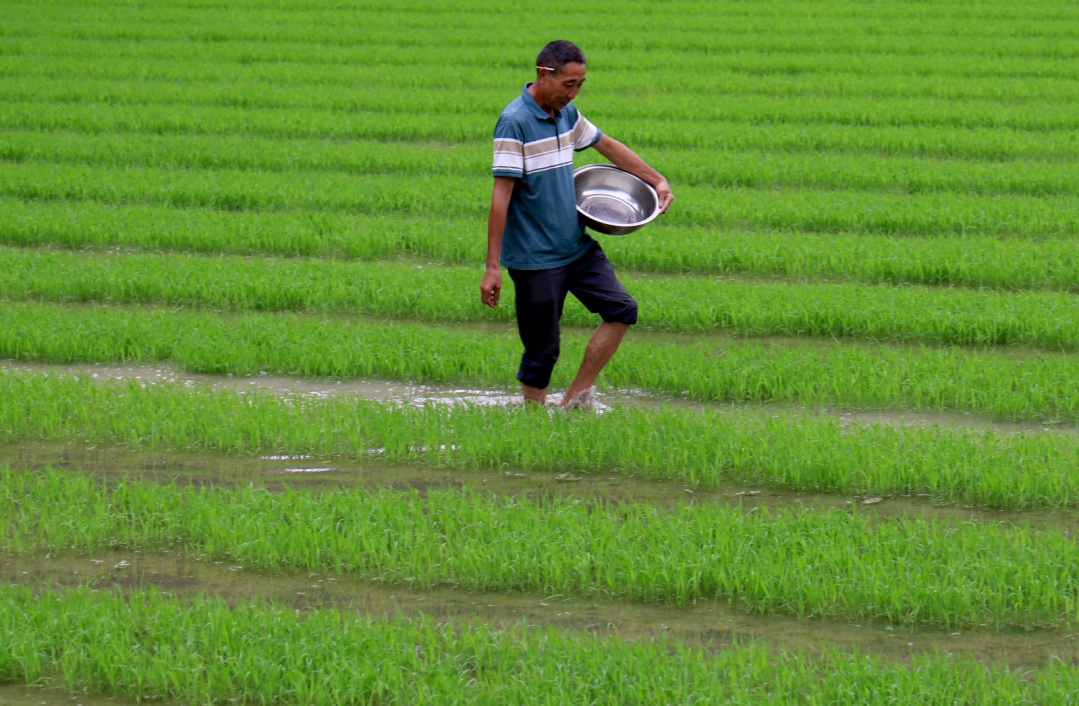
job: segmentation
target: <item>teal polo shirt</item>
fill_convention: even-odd
[[[500,263],[507,268],[530,270],[547,269],[568,264],[583,255],[594,241],[585,231],[578,219],[573,178],[573,153],[593,146],[602,136],[601,131],[592,124],[570,103],[551,118],[538,104],[528,91],[527,83],[520,96],[508,104],[499,117],[494,134],[493,176],[517,178],[509,206],[500,255]]]

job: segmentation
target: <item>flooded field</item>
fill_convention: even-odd
[[[722,601],[675,608],[624,600],[597,600],[594,596],[540,595],[512,591],[492,593],[452,589],[414,589],[404,585],[382,584],[336,574],[272,572],[180,553],[105,551],[83,556],[7,556],[0,558],[0,578],[13,584],[75,586],[84,584],[126,590],[150,585],[180,595],[211,594],[234,600],[258,597],[298,608],[335,606],[375,616],[430,616],[437,619],[505,627],[524,624],[630,640],[654,640],[665,635],[685,644],[717,649],[735,642],[756,641],[776,650],[818,650],[828,647],[884,654],[901,659],[930,652],[972,656],[983,661],[1014,666],[1038,666],[1055,657],[1070,663],[1079,662],[1076,634],[1068,629],[952,630],[901,626],[871,621],[800,620],[782,615],[763,617]],[[253,484],[277,491],[287,486],[315,491],[340,487],[442,488],[488,492],[508,496],[574,496],[593,502],[639,503],[674,511],[686,505],[714,503],[751,512],[757,508],[815,511],[839,509],[884,520],[917,516],[936,523],[1018,525],[1070,533],[1079,530],[1079,509],[1006,512],[919,497],[840,496],[823,493],[800,493],[766,486],[727,483],[715,490],[630,475],[509,469],[468,471],[427,466],[420,467],[308,454],[229,455],[217,453],[149,450],[68,443],[24,442],[0,445],[0,462],[29,472],[50,466],[108,478],[135,478],[182,485],[247,486]],[[446,398],[451,390],[378,384],[364,387],[369,394],[384,393],[383,399],[405,399],[405,390]],[[115,380],[119,371],[90,366],[78,372]],[[175,381],[168,370],[140,369],[135,374]],[[25,697],[16,686],[0,694],[14,703]],[[208,375],[191,383],[210,382]]]
[[[473,592],[457,589],[414,589],[404,585],[379,584],[330,573],[294,573],[260,571],[229,562],[200,559],[177,553],[143,553],[128,551],[102,551],[89,556],[0,558],[0,579],[17,584],[61,586],[91,585],[104,590],[130,590],[150,585],[177,595],[215,594],[229,601],[262,598],[301,610],[325,606],[354,610],[373,617],[428,616],[443,621],[490,625],[502,628],[522,625],[607,636],[611,639],[656,641],[662,636],[693,646],[719,650],[735,643],[759,642],[774,650],[813,651],[834,648],[874,652],[901,659],[937,651],[1015,667],[1040,666],[1053,657],[1079,664],[1079,630],[957,630],[899,627],[883,622],[805,621],[783,616],[761,617],[723,601],[675,608],[624,600],[607,600],[567,595],[538,595],[521,592]]]
[[[712,3],[692,0],[665,14],[626,4],[543,8],[566,18],[593,67],[574,103],[603,134],[624,141],[677,195],[668,212],[627,237],[596,236],[641,315],[597,380],[597,412],[525,407],[514,373],[521,361],[515,290],[507,274],[500,306],[477,302],[490,218],[491,128],[525,81],[558,67],[532,59],[550,37],[529,6],[474,7],[463,3],[168,3],[158,0],[43,3],[5,3],[0,154],[0,673],[0,705],[454,703],[1069,704],[1079,692],[1079,333],[1075,240],[1079,231],[1075,41],[1079,12],[1067,3]],[[560,402],[600,317],[569,296],[548,402]],[[607,156],[581,148],[572,168]]]
[[[413,384],[390,380],[324,380],[268,375],[250,376],[214,375],[186,372],[169,365],[51,364],[28,364],[20,361],[0,360],[0,369],[18,372],[73,376],[101,381],[136,381],[146,384],[206,385],[240,392],[257,389],[288,396],[302,395],[316,397],[352,395],[371,400],[421,406],[427,404],[465,404],[485,406],[514,406],[523,403],[518,386],[495,389],[484,389],[452,384]],[[811,411],[821,415],[835,417],[846,423],[989,430],[1005,433],[1050,433],[1079,434],[1079,425],[1060,421],[1000,421],[958,412],[873,409],[848,409],[823,406]],[[658,408],[672,405],[691,409],[767,414],[806,410],[795,405],[778,403],[758,404],[707,404],[675,396],[662,396],[635,389],[609,389],[597,393],[598,412],[612,406]],[[555,392],[548,399],[553,405],[560,401],[561,396]]]
[[[282,488],[387,487],[424,489],[439,488],[479,490],[499,495],[540,497],[549,495],[576,496],[599,502],[641,503],[671,510],[688,504],[719,503],[751,511],[755,508],[819,510],[841,509],[881,518],[916,517],[951,523],[1005,523],[1070,532],[1079,531],[1079,508],[1041,508],[1018,511],[1007,511],[936,500],[928,496],[892,496],[858,495],[847,497],[826,493],[798,492],[766,485],[725,482],[720,489],[703,488],[673,481],[622,474],[511,469],[498,471],[401,465],[336,456],[317,457],[309,454],[279,454],[251,456],[182,451],[151,451],[118,447],[102,447],[65,443],[26,442],[0,445],[0,462],[16,468],[63,468],[102,476],[141,478],[167,483],[232,486],[254,484],[276,491]]]
[[[69,695],[65,689],[57,687],[45,687],[33,685],[15,684],[0,684],[0,706],[134,706],[139,702],[119,697],[95,696],[80,694],[75,696]]]

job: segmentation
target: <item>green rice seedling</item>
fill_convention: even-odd
[[[475,267],[425,266],[411,262],[350,263],[195,257],[165,254],[78,254],[6,249],[0,246],[0,289],[8,300],[33,299],[202,306],[244,310],[339,311],[390,317],[418,317],[436,322],[513,320],[513,296],[508,290],[505,305],[490,314],[466,294],[475,287]],[[751,283],[697,278],[661,279],[625,277],[628,288],[643,304],[641,326],[679,331],[710,332],[719,329],[749,335],[847,337],[969,345],[1024,344],[1035,347],[1073,350],[1079,347],[1079,324],[1072,316],[1076,302],[1071,294],[1031,292],[1010,293],[832,284]],[[565,318],[566,324],[586,326],[595,319],[580,306],[571,306]]]
[[[398,115],[389,123],[377,115],[349,114],[345,119],[333,111],[202,106],[197,112],[178,106],[140,105],[137,110],[91,101],[74,104],[63,104],[12,100],[0,107],[0,125],[9,130],[58,131],[87,134],[136,131],[143,135],[219,135],[223,133],[274,138],[417,140],[485,144],[490,135],[474,120],[440,118],[434,127],[429,117]],[[735,150],[750,149],[775,152],[798,152],[813,151],[968,159],[1066,159],[1079,154],[1070,130],[1032,132],[999,128],[952,128],[945,126],[875,126],[819,124],[778,124],[763,132],[758,125],[741,121],[712,121],[708,126],[682,123],[674,134],[651,115],[646,121],[620,125],[619,132],[634,143],[656,150]],[[307,70],[313,75],[326,76],[323,66],[316,65]],[[607,117],[601,109],[594,117],[618,120],[617,112]],[[396,76],[391,80],[399,85],[402,77]],[[235,76],[224,80],[233,86]]]
[[[789,613],[798,617],[881,618],[897,624],[933,624],[951,628],[983,625],[1062,626],[1079,618],[1079,551],[1070,537],[1058,531],[906,519],[876,521],[844,511],[747,513],[717,504],[686,505],[669,514],[641,505],[581,502],[580,498],[531,498],[449,491],[338,490],[270,493],[258,487],[222,489],[167,486],[147,481],[103,480],[65,471],[0,471],[4,492],[0,497],[0,544],[4,551],[92,552],[108,546],[146,552],[169,547],[252,566],[299,571],[338,571],[383,582],[430,586],[447,583],[474,590],[521,590],[548,593],[603,593],[679,605],[705,600],[727,600],[760,614]]]
[[[779,142],[797,150],[833,148],[855,153],[859,146],[877,153],[963,158],[1063,158],[1077,151],[1067,134],[1070,122],[1031,134],[1028,127],[1014,127],[989,121],[984,125],[915,122],[911,124],[880,124],[871,120],[838,120],[833,115],[809,113],[777,121],[781,126],[773,136],[759,134],[759,116],[706,113],[692,118],[657,118],[656,106],[640,106],[641,116],[624,116],[624,103],[613,96],[588,104],[589,114],[636,145],[662,150],[743,149],[774,149]],[[0,124],[9,129],[61,130],[81,133],[119,131],[166,135],[198,133],[310,138],[411,140],[486,145],[491,137],[482,118],[499,107],[493,102],[482,114],[472,105],[470,113],[399,113],[409,106],[387,105],[382,111],[344,112],[340,110],[175,104],[154,104],[114,107],[107,102],[53,103],[34,100],[8,102],[0,113]],[[866,101],[862,111],[870,112],[877,101]],[[774,106],[759,106],[760,111],[772,111]],[[670,99],[665,100],[662,107],[670,109]],[[392,122],[385,118],[397,111]]]
[[[256,53],[292,64],[310,64],[312,55],[341,66],[342,72],[302,75],[235,86],[231,94],[226,92],[227,78],[204,75],[166,83],[133,83],[108,74],[111,67],[117,75],[131,70],[112,43],[92,47],[51,42],[47,52],[28,42],[24,50],[38,58],[51,60],[47,70],[54,76],[58,65],[69,70],[65,84],[43,85],[35,67],[0,82],[11,99],[66,102],[107,101],[117,104],[178,103],[284,107],[339,108],[373,103],[403,87],[391,81],[392,73],[379,66],[366,72],[346,63],[346,53],[308,42],[303,57],[295,54],[295,43],[273,45],[240,40],[229,42],[219,61],[240,71],[248,70],[253,62],[239,63],[237,55]],[[821,96],[921,100],[1063,102],[1076,97],[1075,77],[1008,77],[1005,66],[994,76],[941,77],[942,72],[897,74],[878,66],[878,74],[848,67],[819,71],[791,73],[759,67],[748,70],[717,58],[687,54],[684,66],[648,64],[649,73],[689,99],[674,106],[676,115],[700,106],[709,86],[697,72],[707,71],[714,91],[725,95],[740,94],[792,97]],[[166,58],[202,66],[211,56],[184,56],[175,42],[138,42],[138,53],[154,68]],[[629,89],[633,72],[643,68],[616,61],[603,61],[603,82],[621,92]],[[497,91],[505,69],[492,67],[494,73],[469,91],[473,104],[499,101],[489,94]],[[488,64],[501,46],[477,48],[477,53],[454,59],[461,48],[442,46],[442,60]],[[408,66],[428,69],[428,76],[416,79],[436,88],[438,58],[415,56]],[[455,112],[468,110],[455,94],[444,97]],[[396,98],[403,103],[426,100],[422,92]],[[400,61],[409,58],[399,46],[393,55]],[[98,60],[93,65],[76,63],[77,58]]]
[[[0,158],[10,162],[41,162],[103,166],[141,166],[180,169],[243,169],[289,173],[336,172],[367,174],[481,174],[491,166],[487,145],[390,144],[371,141],[353,141],[344,146],[336,140],[284,140],[246,136],[144,135],[134,142],[130,133],[90,135],[73,142],[69,134],[21,131],[7,133],[0,145]],[[871,159],[862,154],[837,155],[814,152],[776,153],[771,151],[734,149],[728,151],[668,150],[663,153],[666,177],[679,185],[766,188],[837,188],[870,191],[897,190],[909,193],[960,193],[1062,196],[1079,194],[1079,168],[1054,161],[985,162],[882,156]]]
[[[167,206],[111,205],[92,202],[67,203],[31,202],[0,198],[0,210],[7,224],[0,234],[0,241],[24,245],[49,244],[73,248],[111,247],[280,256],[309,256],[367,260],[412,255],[456,262],[475,262],[482,257],[474,235],[479,224],[471,220],[437,219],[323,213],[287,212],[270,213],[218,211],[207,209],[175,209]]]
[[[287,140],[246,136],[174,135],[143,135],[134,142],[131,134],[115,133],[83,136],[75,142],[68,133],[46,133],[23,131],[6,134],[0,144],[0,159],[9,162],[42,162],[104,166],[140,166],[179,169],[240,169],[287,173],[297,178],[306,173],[334,172],[352,174],[444,174],[483,173],[490,169],[490,155],[486,145],[388,143],[383,141],[352,141],[343,145],[340,141],[312,139]]]
[[[767,115],[776,122],[822,122],[891,125],[923,124],[974,127],[1003,127],[1032,130],[1065,129],[1075,124],[1064,106],[1076,91],[1065,82],[984,82],[982,91],[971,90],[976,81],[954,81],[954,89],[934,78],[910,77],[897,81],[887,73],[854,81],[827,72],[821,79],[747,75],[743,70],[725,75],[713,65],[702,68],[717,76],[711,85],[704,75],[670,64],[649,67],[649,76],[693,100],[667,101],[672,118],[699,119],[705,114],[718,119],[745,119],[748,114]],[[367,90],[367,95],[355,94],[361,105],[381,112],[388,107],[381,97],[394,95],[393,104],[403,109],[435,104],[430,91],[445,86],[445,77],[438,74],[439,62],[451,61],[467,72],[497,61],[498,65],[467,85],[480,100],[467,101],[459,90],[444,97],[446,112],[476,111],[477,104],[489,101],[484,92],[496,90],[509,77],[501,57],[520,54],[520,49],[494,46],[481,53],[464,54],[461,47],[440,47],[436,59],[429,48],[426,57],[410,56],[398,46],[382,48],[398,56],[398,64],[387,66],[363,59],[350,47],[328,47],[315,41],[295,42],[275,53],[273,45],[258,43],[266,63],[338,65],[333,78],[313,78],[315,87],[338,84],[345,94],[359,86]],[[155,87],[128,87],[122,95],[141,95],[148,104],[159,96],[168,101],[193,81],[226,83],[230,69],[248,77],[270,78],[235,57],[251,45],[240,38],[229,47],[229,59],[202,57],[168,63],[169,58],[146,56],[141,75],[130,56],[89,63],[79,54],[53,58],[43,70],[27,67],[25,76],[37,78],[36,73],[71,79],[154,78],[167,85]],[[605,89],[616,94],[640,89],[632,69],[610,68],[603,72]],[[300,98],[275,97],[272,91],[249,99],[241,88],[230,100],[233,105],[245,99],[252,107],[300,104]],[[660,91],[648,91],[624,110],[627,118],[648,117]],[[298,90],[311,90],[311,78],[298,85],[287,69],[266,82]],[[209,86],[196,102],[209,105],[225,97]],[[715,101],[716,90],[745,97],[739,101]],[[877,102],[887,109],[875,114],[865,110],[868,102]],[[334,105],[331,98],[318,97],[311,107]],[[410,85],[392,82],[392,78],[410,78]],[[407,94],[402,89],[428,88]],[[1002,98],[1008,101],[1006,110],[1001,109]],[[374,41],[368,51],[379,51]],[[603,106],[602,94],[595,102]],[[602,53],[603,43],[594,44]]]
[[[641,55],[648,70],[671,68],[662,61],[673,53],[686,54],[690,78],[700,68],[731,69],[743,67],[749,75],[810,74],[850,73],[872,75],[979,77],[995,75],[1013,76],[1021,66],[1034,78],[1075,75],[1068,63],[1067,29],[1075,19],[1012,17],[1004,24],[995,10],[992,17],[968,15],[958,20],[952,14],[934,30],[924,18],[913,19],[901,10],[889,19],[907,36],[873,36],[880,44],[868,43],[859,23],[867,18],[857,11],[840,20],[791,4],[793,26],[771,11],[744,14],[710,6],[687,23],[686,18],[627,18],[626,27],[654,37],[656,45],[647,53],[639,38],[609,36],[598,28],[580,27],[584,37],[601,38],[603,47],[617,46],[623,52],[602,57],[602,67],[625,72],[633,68],[632,59]],[[440,57],[465,63],[470,53],[438,30],[447,26],[475,36],[477,61],[495,67],[497,59],[521,50],[512,43],[522,32],[487,14],[462,12],[456,7],[408,20],[387,8],[340,9],[332,13],[346,22],[375,17],[395,20],[397,27],[379,21],[348,29],[319,22],[304,23],[292,12],[286,21],[270,19],[276,14],[267,8],[254,9],[243,24],[188,12],[160,21],[142,21],[120,16],[101,26],[101,14],[26,18],[23,28],[13,16],[9,31],[11,41],[49,57],[77,55],[117,59],[130,58],[133,43],[148,57],[165,58],[174,54],[181,64],[209,58],[243,67],[276,57],[283,62],[325,63],[346,66],[357,72],[359,62],[368,61],[373,70],[403,66],[436,67]],[[954,33],[957,28],[975,28],[1001,41],[1000,46],[991,48]],[[405,43],[395,29],[404,25],[414,32]],[[842,33],[851,43],[849,47],[827,43]],[[865,58],[865,65],[841,62],[854,54]],[[955,64],[933,63],[943,55],[955,55]],[[361,46],[348,41],[357,35],[369,41]],[[740,57],[709,48],[741,50]],[[1001,36],[1001,27],[1008,27],[1018,36]],[[176,35],[177,23],[188,29],[185,36]],[[213,40],[200,36],[212,32],[220,34]],[[1043,37],[1030,37],[1040,26]],[[381,65],[373,61],[380,56],[387,57]],[[935,44],[916,40],[933,37]],[[889,17],[882,6],[880,17]]]
[[[932,85],[935,90],[916,92],[912,100],[911,84],[917,85],[922,77],[912,77],[903,82],[891,80],[887,72],[882,72],[876,82],[871,83],[868,90],[857,85],[838,85],[834,75],[830,73],[815,86],[812,77],[796,82],[757,75],[746,76],[745,72],[735,73],[726,83],[720,75],[717,83],[710,86],[702,75],[682,67],[672,68],[668,66],[649,66],[650,74],[685,93],[708,95],[708,89],[759,96],[770,93],[786,99],[797,97],[798,103],[777,110],[797,113],[799,108],[813,105],[816,111],[827,111],[840,120],[856,115],[860,122],[869,121],[877,123],[897,120],[922,122],[935,119],[951,124],[962,121],[989,120],[1005,120],[1006,124],[1023,127],[1044,126],[1048,118],[1046,114],[1038,115],[1024,104],[1036,102],[1030,99],[1044,99],[1043,109],[1061,114],[1053,125],[1066,125],[1068,120],[1061,109],[1061,90],[1067,95],[1069,86],[1063,85],[1054,92],[1039,86],[1032,87],[1036,94],[1030,97],[1031,85],[1009,91],[1007,86],[988,87],[976,95],[979,100],[964,101],[955,91],[942,90],[938,82]],[[369,81],[377,70],[360,73],[359,67],[377,65],[342,47],[335,47],[323,37],[305,42],[290,41],[291,46],[276,47],[263,41],[258,43],[258,51],[281,62],[296,61],[311,63],[313,59],[322,59],[324,64],[336,64],[356,75],[360,82]],[[496,62],[498,57],[517,52],[512,48],[503,46],[478,47],[480,54],[461,54],[461,47],[443,48],[437,58],[429,47],[424,58],[413,52],[411,57],[395,45],[400,61],[429,75],[428,82],[437,81],[438,61],[451,61],[460,66],[474,65],[478,62]],[[219,76],[231,65],[241,64],[235,56],[252,45],[239,35],[226,45],[231,56],[211,68],[203,68],[198,75],[204,78],[215,70]],[[606,84],[614,90],[620,92],[633,90],[632,71],[613,67]],[[896,105],[880,115],[861,114],[854,106],[867,97],[882,101],[896,100]],[[999,100],[1002,96],[1015,99],[1019,106],[1012,105],[1007,113],[986,111],[986,99]],[[706,47],[681,46],[696,54],[710,52],[718,53],[726,49],[737,51],[743,47]],[[470,84],[478,88],[487,88],[502,76],[485,76]],[[181,64],[186,70],[183,78],[190,79],[190,63],[212,61],[208,56],[189,59]],[[719,109],[738,115],[743,104],[739,102]],[[86,74],[87,68],[82,65],[71,72],[77,76]],[[372,38],[369,51],[376,51],[379,44],[377,39]],[[947,99],[948,103],[933,103],[932,96]],[[166,68],[148,67],[151,72],[169,72]],[[601,50],[606,42],[599,40],[592,43]],[[926,112],[919,114],[915,112],[913,103]],[[178,77],[174,68],[170,77],[174,82]],[[629,106],[631,113],[642,106]],[[632,52],[635,47],[617,47]],[[122,63],[123,59],[114,59],[111,64]],[[694,32],[695,39],[700,37],[700,29]],[[745,106],[751,110],[757,110],[757,106]],[[689,108],[694,105],[688,101],[684,104]],[[405,73],[397,66],[397,73]],[[832,105],[824,106],[826,99]]]
[[[206,207],[228,210],[263,210],[305,209],[384,214],[389,212],[428,213],[458,217],[478,214],[481,209],[481,184],[474,179],[458,176],[411,178],[322,174],[311,178],[301,187],[287,175],[236,170],[204,170],[181,173],[157,169],[122,168],[114,169],[92,169],[96,177],[91,179],[86,167],[24,164],[13,166],[0,164],[0,192],[25,199],[95,200],[116,203],[155,203],[175,208]]]
[[[363,321],[285,314],[243,314],[50,305],[31,303],[0,304],[0,357],[41,362],[140,362],[169,361],[190,372],[245,374],[268,372],[306,377],[375,378],[419,382],[467,382],[499,386],[511,383],[521,348],[514,332],[504,328],[482,335],[484,356],[476,356],[477,330],[412,323]],[[832,343],[807,345],[758,344],[727,339],[656,341],[629,339],[604,372],[605,385],[683,396],[701,402],[794,402],[809,407],[824,405],[969,411],[1004,419],[1079,420],[1079,362],[1072,356],[1044,354],[1013,357],[994,352]],[[568,360],[578,359],[586,342],[584,333],[566,333],[563,353]],[[556,389],[567,382],[571,366],[560,366],[552,383]]]
[[[105,100],[119,104],[174,102],[272,107],[307,106],[314,108],[341,107],[343,100],[377,106],[380,98],[403,88],[441,89],[446,81],[437,71],[447,60],[460,67],[487,66],[492,70],[468,84],[473,106],[495,100],[487,94],[498,90],[509,71],[502,58],[520,53],[520,48],[498,39],[470,47],[471,53],[461,47],[440,42],[423,47],[388,46],[373,40],[368,46],[334,46],[324,41],[256,41],[238,37],[209,49],[171,40],[114,41],[91,43],[59,39],[46,43],[23,42],[22,70],[8,80],[10,98],[68,101]],[[865,67],[837,66],[836,55],[811,52],[799,62],[790,56],[778,59],[788,65],[779,67],[756,52],[746,53],[741,63],[702,52],[678,52],[685,64],[671,65],[672,52],[659,52],[662,64],[654,53],[625,48],[604,58],[600,69],[605,86],[620,94],[639,89],[633,74],[644,69],[667,89],[645,91],[643,99],[676,91],[686,99],[672,105],[673,114],[679,118],[717,102],[706,100],[717,94],[849,101],[903,99],[910,104],[949,100],[962,109],[992,103],[1060,105],[1075,97],[1074,75],[1062,66],[1044,77],[1016,76],[1015,58],[997,62],[997,73],[972,76],[971,56],[950,71],[907,56],[918,68],[899,72],[870,54]],[[231,95],[224,92],[229,70],[260,79],[238,84]],[[451,111],[469,110],[460,90],[442,97]],[[396,97],[404,106],[432,100],[428,90]],[[146,83],[121,82],[163,72],[172,80]],[[68,79],[65,88],[40,85],[43,76]],[[130,57],[137,54],[145,63],[143,75],[135,72]],[[279,64],[285,71],[272,77],[265,70],[268,62]],[[309,71],[312,64],[335,66],[333,73]],[[403,86],[392,78],[410,75],[415,85]],[[627,107],[634,117],[642,106]],[[26,84],[37,79],[38,92]],[[41,60],[40,64],[28,65],[27,58]],[[640,57],[643,65],[630,63]]]
[[[51,676],[73,692],[84,690],[139,699],[228,700],[322,704],[393,702],[431,703],[529,702],[539,693],[563,703],[780,703],[885,704],[888,700],[991,703],[1066,702],[1077,690],[1075,668],[1059,662],[1022,670],[980,665],[974,660],[941,655],[919,655],[906,665],[877,655],[824,650],[818,655],[770,651],[766,645],[736,643],[714,651],[686,649],[670,643],[628,642],[519,626],[504,630],[442,623],[433,619],[381,619],[324,607],[301,612],[253,599],[230,604],[208,595],[185,600],[152,588],[133,590],[126,597],[111,591],[39,589],[9,586],[0,589],[0,624],[6,649],[0,653],[0,671],[6,678],[33,681]]]
[[[1029,79],[1079,77],[1068,60],[1067,30],[1076,19],[1064,8],[1048,12],[1048,6],[1009,7],[1001,4],[975,10],[946,3],[938,4],[939,12],[920,7],[915,17],[908,7],[884,3],[874,8],[871,16],[899,30],[886,41],[906,40],[901,51],[882,45],[886,38],[875,34],[869,44],[864,32],[865,10],[786,3],[745,8],[706,6],[701,11],[658,18],[626,13],[625,30],[652,38],[648,52],[625,36],[613,37],[584,23],[579,29],[590,42],[619,48],[602,56],[604,70],[667,69],[672,49],[686,62],[686,74],[693,76],[705,69],[736,71],[755,77],[799,75],[806,79],[837,74],[910,77],[951,77],[956,84],[963,79],[1009,77]],[[429,8],[425,17],[409,19],[387,7],[334,8],[335,27],[297,12],[262,7],[232,10],[226,22],[192,11],[169,12],[160,7],[149,8],[138,21],[119,13],[105,26],[93,26],[115,9],[92,6],[20,17],[14,12],[5,37],[26,56],[54,59],[72,54],[96,59],[129,57],[134,43],[143,57],[172,58],[183,64],[209,58],[243,69],[275,58],[291,62],[330,63],[343,68],[423,65],[438,68],[446,58],[464,63],[470,58],[501,69],[500,58],[519,50],[520,27],[511,29],[489,13],[464,11],[458,6]],[[471,34],[477,42],[472,54],[447,38],[446,26]],[[1019,40],[987,46],[970,40],[974,33],[999,41],[1012,34]],[[714,51],[684,51],[688,38],[699,44],[706,37]],[[406,44],[394,30],[403,25],[411,31]],[[323,82],[333,82],[338,71],[320,74]],[[189,29],[181,38],[173,29],[179,24]],[[350,41],[361,30],[365,43]],[[847,44],[833,41],[840,34]],[[346,25],[353,34],[339,32]],[[103,62],[90,63],[100,69]]]
[[[663,272],[776,274],[795,278],[848,279],[870,282],[912,283],[1006,289],[1045,288],[1079,292],[1079,271],[1073,239],[1069,238],[1027,240],[1023,238],[1005,239],[970,234],[941,237],[888,236],[863,233],[818,233],[766,230],[725,232],[721,229],[699,228],[686,229],[657,227],[640,231],[617,242],[603,240],[612,259],[643,270]]]
[[[862,233],[811,233],[795,231],[727,231],[723,229],[667,227],[660,223],[620,240],[603,239],[603,246],[620,266],[644,271],[707,274],[747,273],[879,282],[956,285],[997,289],[1056,289],[1079,292],[1079,268],[1072,239],[1004,239],[971,235],[948,237],[884,236]],[[10,197],[0,199],[0,217],[5,223],[0,242],[11,245],[179,250],[208,253],[360,259],[379,259],[410,255],[469,265],[483,260],[485,244],[475,237],[484,227],[479,219],[417,218],[293,212],[260,213],[94,203],[26,202]]]
[[[430,405],[422,408],[377,403],[352,397],[308,398],[167,385],[144,386],[137,382],[109,384],[60,376],[0,374],[0,441],[45,440],[243,453],[347,455],[369,463],[412,464],[477,469],[511,469],[633,474],[719,489],[729,482],[764,483],[805,491],[876,495],[929,495],[938,499],[1012,509],[1070,506],[1079,496],[1079,477],[1072,471],[1079,462],[1079,440],[1072,434],[1013,434],[933,427],[896,427],[883,424],[849,424],[831,416],[760,410],[641,409],[618,405],[602,415],[544,415],[517,408]]]
[[[301,186],[284,174],[235,170],[206,170],[183,172],[145,168],[96,168],[34,163],[8,165],[0,163],[0,194],[31,200],[92,200],[110,203],[151,203],[183,208],[194,207],[240,210],[278,210],[309,209],[374,214],[431,215],[441,217],[481,217],[485,211],[486,182],[473,177],[451,176],[402,177],[398,176],[351,176],[324,173],[310,176]],[[669,216],[670,225],[733,225],[758,228],[796,229],[814,232],[850,231],[886,234],[1023,234],[1046,236],[1072,235],[1079,230],[1079,196],[1049,200],[1027,196],[1000,196],[988,202],[982,196],[921,194],[903,196],[852,191],[764,191],[748,189],[715,190],[684,186],[680,191],[689,203]]]

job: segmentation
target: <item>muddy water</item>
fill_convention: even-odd
[[[900,628],[882,623],[809,620],[801,621],[785,616],[760,617],[723,601],[679,608],[584,596],[549,596],[517,592],[481,593],[452,588],[420,589],[397,585],[382,585],[341,575],[307,573],[295,574],[262,572],[237,564],[194,559],[178,553],[143,554],[127,551],[104,551],[81,557],[0,558],[0,579],[15,583],[73,586],[85,583],[128,590],[151,585],[181,596],[208,592],[232,602],[257,597],[298,608],[333,606],[377,617],[428,615],[439,620],[507,627],[523,624],[632,640],[654,640],[664,636],[683,644],[704,647],[723,647],[733,642],[761,641],[777,649],[814,652],[827,647],[877,652],[898,658],[936,650],[1013,666],[1034,666],[1056,657],[1071,663],[1079,660],[1079,635],[1069,629],[966,631],[920,628]]]
[[[636,639],[653,639],[664,633],[684,643],[722,645],[734,640],[762,640],[783,649],[855,648],[902,656],[926,650],[940,650],[1013,665],[1039,665],[1053,655],[1074,663],[1079,656],[1074,634],[1067,629],[952,632],[926,629],[901,629],[886,624],[796,620],[785,617],[762,618],[722,603],[678,609],[588,597],[472,593],[454,589],[422,590],[365,583],[346,576],[273,574],[167,554],[104,553],[87,558],[0,558],[0,576],[16,583],[45,581],[67,585],[93,580],[128,588],[149,584],[180,593],[211,592],[230,598],[267,597],[298,606],[345,605],[375,615],[431,615],[438,618],[506,625],[522,623]],[[1040,529],[1079,530],[1079,510],[991,511],[962,505],[937,503],[926,497],[853,497],[784,491],[768,487],[727,483],[717,490],[702,490],[679,483],[619,475],[511,470],[466,471],[291,454],[258,457],[86,447],[78,444],[0,444],[0,462],[17,468],[60,467],[100,474],[185,483],[244,484],[255,482],[274,489],[287,485],[308,487],[373,486],[470,489],[502,494],[555,494],[644,503],[670,509],[686,502],[715,502],[744,508],[843,509],[882,518],[917,516],[944,522],[1024,523]],[[463,401],[476,404],[515,404],[519,398],[514,390],[481,390],[447,386],[415,386],[383,381],[316,381],[279,377],[236,378],[180,373],[166,366],[35,366],[0,363],[6,369],[94,376],[102,380],[128,379],[179,384],[207,384],[239,390],[262,388],[285,394],[357,395],[373,399],[419,404],[429,401]],[[847,423],[879,423],[994,428],[1004,431],[1059,431],[1052,425],[1000,425],[956,415],[821,410],[816,413],[836,415]],[[679,404],[744,414],[745,406],[706,406],[624,390],[600,396],[606,404],[662,405]],[[52,703],[50,693],[19,686],[0,688],[0,703]],[[75,700],[58,691],[55,703],[124,703],[113,700]],[[764,414],[779,410],[775,405],[752,408]]]
[[[46,688],[38,686],[29,686],[22,684],[0,684],[0,706],[133,706],[138,702],[120,698],[100,696],[69,695],[66,690],[59,688]]]
[[[936,500],[928,496],[864,496],[792,491],[769,486],[726,482],[716,489],[696,488],[681,482],[622,474],[510,469],[464,469],[358,461],[352,458],[295,454],[245,456],[198,452],[157,451],[63,443],[24,442],[0,445],[0,463],[22,469],[59,468],[101,475],[183,484],[212,484],[229,487],[254,483],[274,491],[286,487],[316,489],[343,487],[374,487],[465,490],[509,496],[575,496],[602,502],[634,502],[672,510],[686,503],[714,503],[749,511],[755,508],[813,510],[840,509],[882,519],[917,517],[948,523],[970,522],[1020,524],[1036,528],[1079,533],[1079,508],[1042,508],[1019,511],[1003,511]]]
[[[414,385],[397,381],[371,380],[318,380],[281,376],[236,377],[183,372],[164,364],[123,366],[103,364],[30,364],[0,359],[0,369],[26,373],[71,375],[103,381],[135,380],[149,384],[162,383],[189,385],[206,385],[238,391],[261,389],[284,395],[302,395],[318,397],[353,395],[373,400],[418,405],[433,403],[463,403],[490,406],[511,406],[523,402],[518,388],[483,389],[460,385]],[[997,421],[964,413],[899,410],[859,410],[822,406],[811,410],[792,404],[712,404],[698,402],[675,396],[659,395],[636,389],[611,389],[597,394],[600,412],[610,406],[660,407],[673,406],[738,414],[812,413],[839,418],[844,424],[884,424],[896,426],[939,426],[943,428],[989,430],[1006,433],[1079,433],[1079,426],[1071,423],[1028,421],[1013,422]],[[552,403],[560,402],[560,395],[554,394],[549,398]]]

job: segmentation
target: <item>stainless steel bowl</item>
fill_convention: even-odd
[[[654,188],[636,176],[610,165],[602,164],[589,164],[574,170],[574,179],[578,213],[582,222],[588,227],[601,233],[612,235],[624,235],[639,229],[660,214],[659,196]]]

